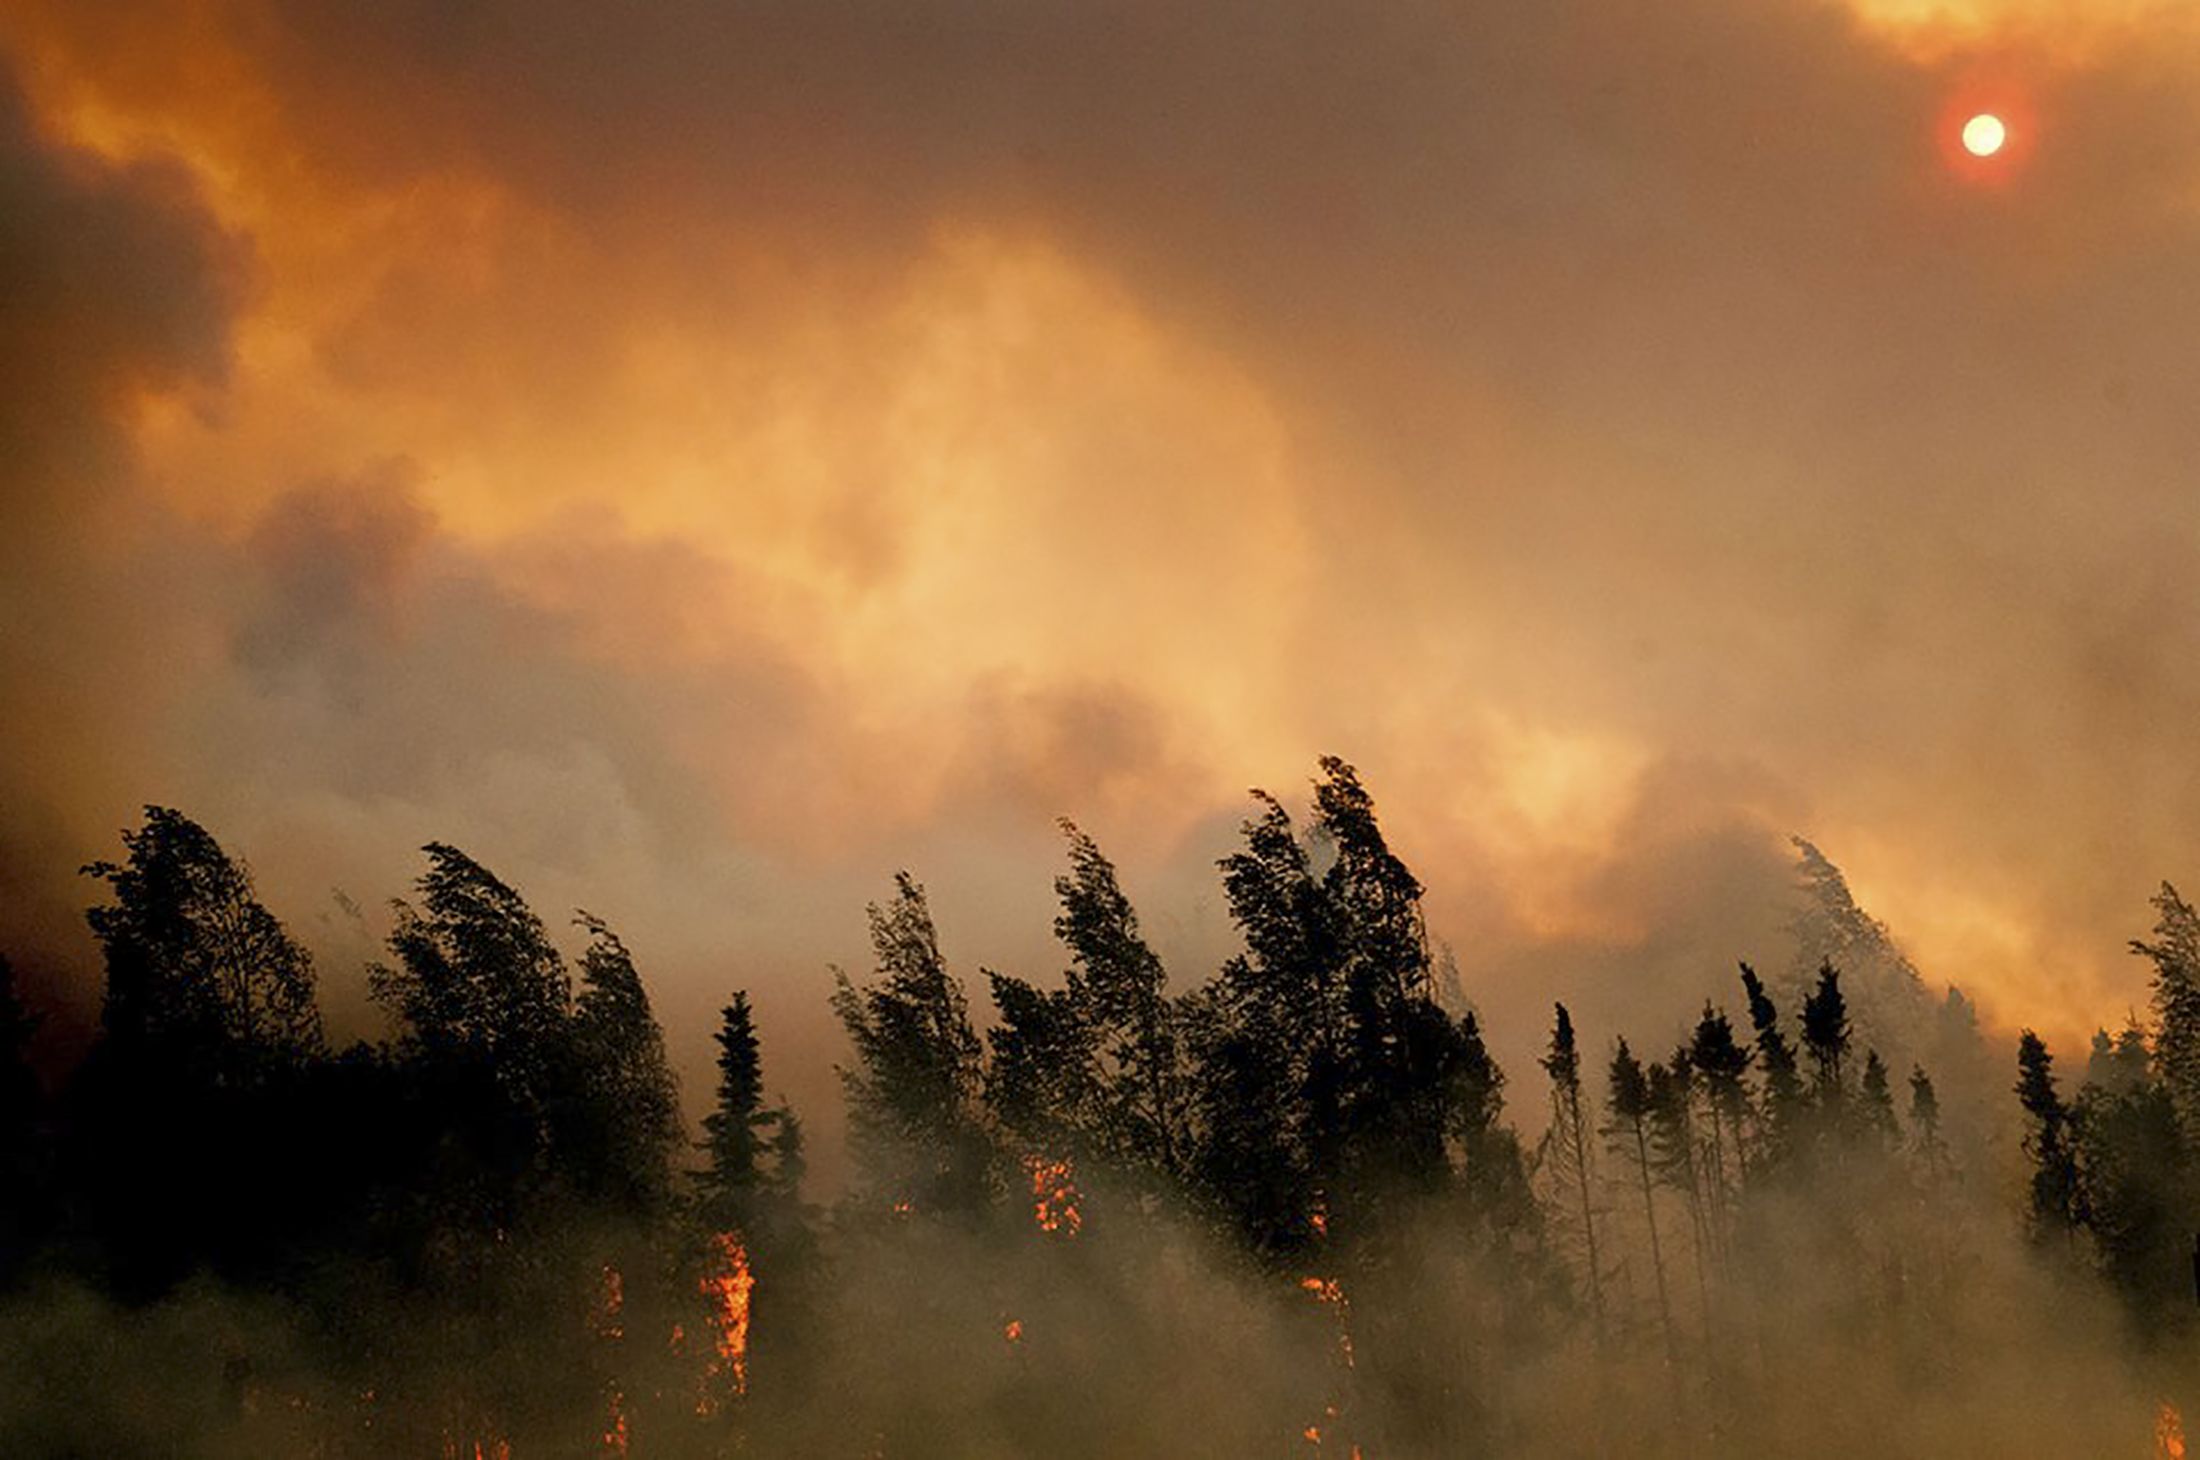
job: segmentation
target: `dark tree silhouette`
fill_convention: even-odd
[[[2082,1217],[2081,1195],[2069,1111],[2055,1085],[2052,1054],[2032,1030],[2022,1031],[2018,1054],[2019,1077],[2015,1089],[2028,1121],[2023,1145],[2032,1162],[2028,1210],[2032,1231],[2039,1240],[2067,1240],[2074,1234]]]
[[[582,912],[576,920],[591,937],[580,963],[582,983],[571,1030],[577,1096],[563,1135],[572,1160],[572,1173],[585,1190],[634,1212],[660,1207],[671,1194],[674,1156],[684,1139],[677,1084],[666,1056],[662,1034],[627,946],[602,920]]]
[[[1095,1045],[1099,1145],[1119,1167],[1172,1179],[1183,1169],[1187,1097],[1182,1089],[1180,1035],[1166,991],[1167,974],[1141,933],[1135,912],[1120,888],[1115,869],[1090,837],[1066,820],[1060,824],[1069,846],[1070,871],[1054,881],[1060,910],[1055,921],[1055,933],[1072,954],[1067,986]]]
[[[923,890],[906,872],[896,874],[894,898],[868,909],[877,976],[861,989],[838,974],[832,1004],[853,1046],[855,1062],[840,1071],[849,1109],[851,1146],[871,1195],[889,1202],[909,1202],[928,1214],[970,1215],[982,1208],[991,1186],[988,1144],[978,1111],[982,1047],[969,1022],[963,989],[946,967]]]
[[[1761,979],[1746,962],[1739,967],[1755,1038],[1757,1062],[1765,1084],[1759,1114],[1758,1159],[1778,1162],[1791,1153],[1804,1100],[1795,1049],[1779,1026],[1779,1015]]]
[[[1640,1196],[1660,1321],[1668,1363],[1677,1369],[1679,1357],[1654,1195],[1658,1169],[1651,1150],[1653,1100],[1652,1083],[1624,1039],[1619,1040],[1609,1069],[1606,1135],[1612,1150],[1631,1174]]]
[[[178,811],[148,805],[142,828],[121,833],[128,855],[122,863],[96,861],[82,870],[106,883],[113,902],[90,909],[86,917],[107,961],[107,992],[101,1019],[105,1036],[136,1059],[188,1068],[199,1078],[228,1083],[253,1080],[319,1052],[322,1042],[310,956],[257,900],[248,869],[228,855],[205,829]]]
[[[1594,1123],[1583,1090],[1578,1046],[1569,1010],[1557,1003],[1551,1043],[1540,1063],[1549,1077],[1552,1115],[1543,1146],[1543,1163],[1556,1188],[1555,1206],[1564,1214],[1560,1227],[1578,1244],[1583,1286],[1588,1297],[1596,1341],[1601,1349],[1607,1338],[1602,1268],[1598,1242],[1598,1219],[1590,1133]]]

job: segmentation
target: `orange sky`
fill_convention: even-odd
[[[2200,38],[2190,5],[2061,0],[1674,0],[1668,5],[1167,5],[407,3],[14,0],[0,9],[11,293],[5,397],[4,696],[0,906],[52,970],[84,955],[69,878],[147,798],[182,804],[253,860],[272,902],[319,943],[332,999],[356,1008],[376,913],[430,836],[463,843],[552,910],[585,902],[650,958],[683,1060],[700,1069],[704,1014],[742,981],[780,1027],[823,1037],[823,963],[863,959],[861,907],[904,862],[930,882],[957,963],[1045,969],[1052,816],[1077,816],[1116,854],[1183,979],[1202,977],[1228,938],[1208,872],[1252,783],[1293,790],[1327,749],[1362,765],[1486,1011],[1524,1049],[1555,989],[1618,1021],[1679,1019],[1736,956],[1776,959],[1786,833],[1816,839],[1933,975],[1973,989],[1992,1018],[2068,1032],[2143,999],[2142,971],[2121,952],[2159,878],[2199,881],[2200,774],[2187,742],[2199,703]],[[1951,166],[1945,137],[1976,97],[2019,129],[1999,168]],[[331,886],[370,906],[367,928],[331,908]]]

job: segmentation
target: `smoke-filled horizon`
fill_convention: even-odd
[[[2124,952],[2160,879],[2192,881],[2200,792],[2185,738],[2199,698],[2190,341],[2200,335],[2200,27],[2180,3],[1688,0],[1639,12],[1582,0],[1525,7],[806,5],[15,3],[0,14],[1,347],[0,924],[38,999],[86,1031],[99,989],[76,876],[148,802],[184,807],[252,863],[264,896],[314,946],[337,1027],[371,1032],[363,972],[429,838],[465,846],[545,909],[599,912],[637,948],[691,1089],[726,991],[746,987],[800,1070],[837,1058],[825,969],[865,958],[863,911],[904,867],[927,885],[955,968],[1055,977],[1048,894],[1067,814],[1109,848],[1180,987],[1202,982],[1237,945],[1213,884],[1254,784],[1294,800],[1320,751],[1364,770],[1508,1068],[1521,1069],[1554,997],[1613,1035],[1682,1009],[1741,959],[1783,960],[1795,834],[1823,846],[1932,982],[1965,988],[2000,1046],[2029,1022],[2063,1046],[2145,1002],[2145,967]],[[1954,129],[1989,109],[2011,128],[1993,167],[1961,154]]]

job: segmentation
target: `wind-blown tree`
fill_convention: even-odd
[[[1081,1009],[1093,1048],[1098,1146],[1118,1167],[1173,1179],[1183,1171],[1186,1115],[1179,1032],[1168,995],[1166,970],[1143,936],[1134,910],[1120,887],[1115,868],[1090,837],[1066,819],[1060,825],[1068,842],[1070,870],[1053,884],[1060,905],[1054,932],[1072,954],[1067,982],[1073,1003]]]
[[[1355,1179],[1366,1193],[1430,1194],[1441,1189],[1447,1176],[1445,1068],[1462,1032],[1435,1002],[1432,958],[1421,907],[1422,886],[1386,843],[1373,805],[1354,768],[1333,756],[1321,759],[1322,776],[1315,785],[1315,830],[1335,854],[1321,880],[1338,937],[1349,1053],[1344,1081],[1348,1155]]]
[[[1582,1085],[1579,1051],[1569,1010],[1557,1003],[1551,1043],[1540,1063],[1549,1078],[1552,1116],[1542,1146],[1541,1168],[1550,1180],[1556,1229],[1576,1248],[1596,1341],[1601,1349],[1607,1338],[1591,1136],[1593,1121]]]
[[[2141,1332],[2157,1337],[2188,1316],[2192,1303],[2192,1234],[2188,1216],[2193,1206],[2192,1154],[2166,1085],[2149,1079],[2116,1090],[2087,1083],[2070,1107],[2071,1142],[2080,1197],[2078,1209],[2097,1252],[2101,1270],[2140,1321]]]
[[[1745,962],[1739,967],[1755,1041],[1757,1063],[1763,1077],[1764,1089],[1759,1111],[1756,1159],[1760,1162],[1778,1163],[1792,1152],[1804,1098],[1795,1050],[1780,1027],[1778,1013],[1759,975]]]
[[[310,956],[256,898],[248,868],[228,855],[205,829],[175,809],[147,805],[142,828],[121,833],[128,855],[123,862],[94,861],[83,872],[106,883],[112,902],[89,909],[86,918],[103,951],[108,979],[101,1025],[105,1038],[133,1062],[190,1071],[196,1079],[229,1084],[254,1080],[319,1053],[322,1037]]]
[[[2184,1128],[2188,1142],[2200,1146],[2200,914],[2166,881],[2151,902],[2158,915],[2153,940],[2133,940],[2130,947],[2153,964],[2152,1004],[2155,1021],[2153,1052],[2155,1067]]]
[[[457,847],[432,842],[423,848],[430,865],[416,882],[417,902],[393,900],[396,924],[387,942],[395,961],[370,969],[372,992],[402,1020],[407,1038],[429,1061],[460,1061],[488,1067],[505,1089],[529,1103],[545,1098],[558,1077],[573,1003],[568,967],[538,919],[518,893]]]
[[[100,1040],[70,1083],[70,1134],[61,1152],[67,1180],[121,1287],[135,1296],[152,1296],[199,1262],[236,1275],[281,1258],[323,1194],[302,1173],[318,1168],[327,1132],[313,1128],[304,1088],[323,1045],[310,957],[255,896],[249,872],[200,825],[175,810],[149,805],[140,829],[122,832],[126,859],[86,866],[109,899],[86,912],[108,972]],[[161,1221],[145,1221],[147,1192],[161,1193]]]
[[[2018,1056],[2019,1077],[2015,1089],[2027,1120],[2024,1148],[2033,1163],[2029,1184],[2028,1215],[2033,1236],[2041,1242],[2071,1239],[2084,1217],[2070,1112],[2058,1092],[2053,1075],[2053,1057],[2039,1036],[2028,1028],[2021,1033]]]
[[[1228,1220],[1255,1250],[1271,1256],[1290,1252],[1312,1240],[1314,1215],[1336,1210],[1344,1133],[1345,1015],[1335,918],[1287,812],[1267,793],[1255,791],[1256,813],[1241,826],[1245,847],[1220,860],[1226,901],[1247,948],[1227,961],[1216,980],[1181,1006],[1195,1069],[1193,1097],[1199,1130],[1194,1183],[1205,1203]]]
[[[850,1143],[863,1183],[874,1198],[909,1203],[926,1214],[973,1215],[983,1208],[992,1186],[989,1145],[977,1108],[981,1082],[981,1044],[970,1026],[963,988],[946,967],[923,890],[906,872],[896,873],[894,898],[868,908],[877,974],[861,989],[837,972],[832,1004],[852,1044],[855,1062],[839,1069],[850,1116]]]
[[[627,946],[602,920],[584,912],[575,920],[591,937],[580,963],[582,985],[571,1026],[572,1057],[576,1063],[574,1097],[560,1136],[570,1173],[586,1192],[623,1210],[640,1214],[661,1208],[671,1193],[674,1155],[684,1139],[677,1084],[666,1056],[663,1037]]]
[[[1103,1079],[1100,1068],[1101,1035],[1090,1018],[1090,1005],[1078,987],[1045,991],[1011,975],[985,972],[1001,1021],[985,1035],[992,1057],[984,1078],[985,1100],[1004,1129],[1018,1140],[1027,1159],[1068,1157],[1080,1163],[1095,1151],[1106,1151]]]

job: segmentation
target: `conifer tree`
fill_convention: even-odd
[[[1758,1160],[1779,1161],[1791,1151],[1804,1098],[1795,1050],[1780,1027],[1778,1013],[1761,979],[1747,962],[1739,968],[1754,1032],[1758,1066],[1763,1075],[1764,1087],[1759,1117]]]
[[[1607,1337],[1590,1130],[1593,1124],[1583,1090],[1576,1036],[1569,1012],[1563,1003],[1555,1005],[1555,1019],[1550,1046],[1540,1062],[1549,1078],[1552,1117],[1545,1139],[1543,1165],[1557,1189],[1554,1205],[1566,1215],[1561,1228],[1571,1232],[1580,1246],[1580,1260],[1597,1341],[1600,1349]]]
[[[1651,1146],[1652,1088],[1649,1078],[1623,1038],[1618,1043],[1609,1069],[1607,1109],[1610,1117],[1604,1131],[1613,1152],[1632,1175],[1640,1195],[1651,1260],[1659,1317],[1669,1363],[1677,1368],[1678,1353],[1654,1198],[1656,1169]]]
[[[1750,1050],[1737,1040],[1729,1016],[1706,1002],[1688,1047],[1690,1061],[1701,1083],[1707,1115],[1707,1188],[1714,1228],[1722,1248],[1726,1240],[1730,1206],[1738,1173],[1729,1164],[1739,1165],[1743,1149],[1743,1132],[1750,1102],[1746,1079],[1752,1060]]]
[[[1859,1086],[1859,1105],[1865,1129],[1885,1147],[1891,1149],[1900,1134],[1887,1068],[1875,1049],[1867,1049],[1866,1062]]]
[[[2032,1160],[2028,1209],[2032,1231],[2038,1240],[2067,1239],[2074,1234],[2082,1218],[2081,1194],[2069,1111],[2056,1088],[2052,1071],[2053,1057],[2036,1033],[2026,1028],[2021,1034],[2018,1057],[2019,1078],[2015,1088],[2028,1122],[2023,1146]]]
[[[1844,1066],[1852,1032],[1838,971],[1829,963],[1820,966],[1815,987],[1803,1004],[1801,1025],[1804,1046],[1813,1064],[1813,1094],[1822,1108],[1838,1111],[1845,1099]]]
[[[1933,1082],[1922,1067],[1914,1067],[1908,1080],[1911,1093],[1909,1112],[1912,1142],[1929,1181],[1936,1181],[1946,1174],[1949,1163],[1947,1145],[1942,1135],[1940,1103]]]

